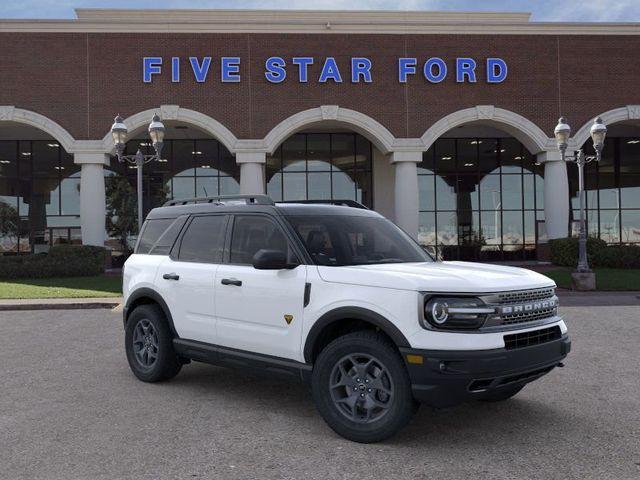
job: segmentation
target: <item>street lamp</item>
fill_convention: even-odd
[[[579,258],[577,268],[577,273],[590,273],[591,271],[589,267],[586,248],[587,238],[585,215],[584,167],[587,164],[593,161],[599,162],[600,161],[607,129],[600,117],[597,117],[591,127],[590,132],[596,156],[589,156],[585,155],[582,148],[573,154],[567,154],[566,151],[568,146],[571,130],[565,118],[561,117],[554,131],[557,144],[562,156],[562,161],[570,161],[576,163],[578,167],[578,174],[580,209],[579,244]]]
[[[154,114],[148,128],[148,132],[151,139],[155,152],[153,155],[144,155],[139,148],[135,155],[124,155],[124,153],[128,130],[121,116],[117,115],[111,128],[111,132],[114,142],[117,157],[119,162],[126,162],[134,165],[137,170],[137,191],[138,213],[138,234],[143,224],[143,198],[142,175],[143,165],[154,160],[161,160],[161,153],[163,146],[165,131],[165,127],[158,115]]]

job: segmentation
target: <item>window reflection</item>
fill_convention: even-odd
[[[301,133],[289,137],[272,155],[268,156],[265,169],[267,194],[275,200],[293,201],[310,199],[314,200],[339,199],[354,200],[370,207],[372,203],[371,193],[372,185],[372,145],[367,139],[355,133]]]
[[[435,248],[447,259],[491,260],[532,258],[535,253],[535,246],[539,242],[536,221],[538,214],[543,219],[543,170],[535,165],[535,159],[517,140],[509,138],[444,138],[436,141],[432,148],[424,154],[422,163],[418,166],[420,203],[420,222],[418,238],[423,245]]]

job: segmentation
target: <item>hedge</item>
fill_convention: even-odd
[[[89,246],[61,245],[51,247],[48,253],[11,256],[0,256],[0,278],[7,279],[88,276],[101,275],[104,271],[105,255],[106,251],[104,247]]]
[[[626,245],[607,245],[605,241],[594,237],[587,238],[587,255],[590,267],[621,268],[640,268],[640,246]],[[574,237],[569,238],[550,240],[551,256],[551,260],[555,265],[573,267],[577,266],[578,258],[578,239]]]

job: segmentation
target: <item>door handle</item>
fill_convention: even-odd
[[[167,273],[163,275],[163,279],[168,280],[173,280],[177,281],[180,278],[178,274],[174,273]]]
[[[243,281],[232,278],[230,280],[229,278],[225,278],[221,280],[221,282],[223,285],[242,286],[242,282]]]

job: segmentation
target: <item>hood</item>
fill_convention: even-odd
[[[554,282],[546,276],[527,269],[499,265],[465,262],[426,262],[424,263],[405,263],[334,267],[319,266],[318,270],[322,279],[329,282],[406,290],[459,293],[487,293],[529,289],[555,286]]]

